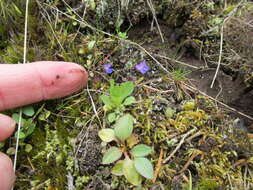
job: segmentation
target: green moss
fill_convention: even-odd
[[[193,186],[196,190],[227,188],[231,186],[230,181],[234,182],[234,187],[240,189],[244,179],[249,184],[253,183],[248,173],[245,178],[245,167],[252,169],[251,163],[246,162],[245,166],[239,165],[235,167],[235,163],[242,158],[248,160],[252,159],[252,143],[244,132],[234,128],[233,121],[226,115],[209,99],[205,97],[197,97],[193,100],[186,96],[180,82],[186,79],[184,71],[180,73],[173,79],[179,79],[172,84],[168,76],[163,74],[152,61],[143,56],[143,52],[127,43],[122,43],[117,39],[98,32],[76,22],[71,19],[83,15],[84,8],[87,8],[83,19],[98,29],[103,29],[116,35],[115,24],[121,19],[125,20],[120,29],[124,32],[131,24],[137,26],[142,23],[142,19],[153,19],[149,8],[144,1],[136,1],[118,9],[119,5],[110,1],[87,1],[84,7],[78,8],[82,3],[78,1],[71,1],[69,5],[76,8],[76,13],[70,9],[61,1],[41,1],[41,7],[36,1],[31,2],[30,7],[28,37],[28,61],[51,60],[72,61],[84,66],[89,70],[90,76],[89,88],[92,100],[90,100],[86,90],[77,95],[65,99],[47,102],[45,106],[36,118],[37,124],[35,132],[28,138],[20,148],[16,188],[26,190],[35,187],[39,189],[67,189],[68,175],[72,175],[74,183],[77,189],[86,189],[92,186],[98,189],[108,188],[117,189],[134,189],[124,179],[110,175],[110,168],[100,165],[99,155],[102,148],[97,136],[98,129],[107,125],[106,119],[98,96],[108,88],[108,80],[112,78],[119,82],[130,80],[135,80],[138,85],[134,93],[138,102],[125,110],[136,117],[135,140],[153,147],[152,162],[156,166],[162,148],[164,159],[169,156],[177,146],[183,135],[192,129],[197,131],[190,135],[193,139],[185,141],[168,163],[162,165],[155,185],[150,181],[144,181],[143,189],[156,188],[159,183],[165,190],[184,185],[183,179],[179,179],[179,184],[175,184],[175,180],[179,172],[194,153],[198,153],[187,168],[192,172]],[[223,21],[237,5],[239,1],[229,1],[225,9],[224,1],[198,1],[181,0],[177,1],[153,1],[160,24],[175,30],[177,34],[176,45],[180,43],[180,49],[193,50],[193,54],[197,56],[202,43],[202,57],[206,58],[207,63],[211,65],[217,61],[219,46],[220,26]],[[22,61],[23,54],[24,2],[3,0],[0,4],[0,24],[0,62],[16,63]],[[224,31],[224,56],[222,62],[232,70],[245,72],[245,81],[250,82],[252,78],[251,61],[251,46],[243,40],[242,34],[250,34],[251,29],[247,27],[238,27],[238,18],[242,23],[247,16],[247,11],[251,14],[251,4],[248,3],[239,8],[233,19],[229,20]],[[152,74],[141,75],[135,72],[133,66],[141,59],[147,59],[152,69]],[[107,75],[103,72],[102,63],[113,63],[115,71],[112,75]],[[157,38],[153,38],[154,33],[143,33],[143,38],[137,37],[141,45],[148,37],[149,44],[155,42]],[[59,12],[55,15],[55,7],[67,13],[72,18],[66,17]],[[24,144],[32,144],[32,150],[28,153],[24,149]],[[95,116],[91,101],[95,104],[99,119]],[[154,50],[167,48],[167,43],[158,46]],[[1,150],[7,150],[10,143],[5,143]],[[240,58],[232,56],[232,50],[239,54]],[[80,154],[74,154],[80,144]],[[167,93],[161,92],[168,89],[175,90]],[[150,87],[156,89],[153,93]]]

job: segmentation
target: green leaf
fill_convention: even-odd
[[[166,117],[169,118],[170,118],[174,115],[175,111],[176,110],[171,109],[173,108],[168,107],[165,112]]]
[[[25,147],[25,152],[29,153],[29,151],[30,153],[33,148],[31,144],[26,144]]]
[[[102,160],[102,164],[108,164],[112,163],[117,160],[122,156],[122,153],[119,148],[115,147],[111,147],[111,148],[107,150],[107,151],[104,155]]]
[[[114,166],[112,169],[111,173],[118,176],[122,176],[123,174],[123,165],[124,161],[123,160],[119,160]]]
[[[27,126],[26,137],[33,133],[35,129],[36,125],[33,123],[28,123],[29,126],[28,127]]]
[[[130,152],[134,157],[142,157],[146,156],[152,152],[152,148],[148,146],[143,144],[138,144],[140,145],[136,145],[135,148],[134,146]]]
[[[112,129],[106,128],[108,129],[104,129],[100,130],[98,134],[102,141],[106,142],[110,142],[114,140],[115,139],[114,130]]]
[[[88,44],[88,49],[91,50],[94,48],[96,41],[90,41]]]
[[[189,183],[188,190],[192,190],[192,176],[190,171],[188,169],[189,175]]]
[[[110,123],[114,122],[116,119],[116,115],[113,111],[113,113],[108,114],[107,118]]]
[[[8,148],[9,149],[5,152],[9,155],[15,155],[16,150],[15,149],[14,147],[12,147]]]
[[[128,37],[126,32],[118,32],[118,36],[123,39],[126,39]]]
[[[124,175],[128,181],[134,185],[136,185],[136,186],[141,184],[142,179],[141,177],[135,168],[134,163],[134,161],[128,158],[125,158],[123,165],[123,171]]]
[[[44,120],[48,119],[48,118],[51,114],[51,112],[49,111],[46,111],[42,112],[39,116],[39,120],[45,121]]]
[[[30,117],[34,115],[35,113],[35,112],[32,106],[27,106],[23,108],[22,109],[23,113],[27,116],[31,116]]]
[[[27,136],[26,135],[24,132],[20,131],[19,133],[19,139],[23,139]],[[15,133],[15,138],[17,138],[18,136],[18,132]]]
[[[18,125],[19,121],[19,114],[15,113],[13,114],[12,115],[12,119],[15,120],[15,121]],[[23,126],[26,120],[22,118],[21,119],[21,126]]]
[[[133,82],[125,82],[120,85],[115,85],[113,80],[110,81],[110,86],[109,90],[110,94],[111,97],[113,102],[118,106],[121,104],[124,99],[132,93],[134,89],[134,85]]]
[[[124,100],[127,96],[131,95],[134,89],[134,83],[132,82],[126,82],[122,84],[121,83],[120,89],[121,87],[121,92],[120,93]]]
[[[127,97],[124,102],[123,104],[125,105],[129,105],[135,103],[136,101],[134,97],[132,96],[128,97]]]
[[[101,95],[100,98],[103,102],[104,104],[109,106],[113,106],[113,102],[112,102],[110,97],[105,95]]]
[[[122,141],[126,140],[132,133],[133,129],[133,118],[130,114],[126,114],[124,115],[117,120],[114,126],[115,126],[114,130],[115,132],[115,136],[121,140]]]
[[[146,158],[142,157],[139,157],[134,159],[134,165],[139,174],[140,174],[144,177],[148,179],[152,179],[154,177],[153,174],[154,172],[152,163]]]
[[[14,4],[16,3],[12,3],[12,5],[14,8],[17,14],[22,15],[22,13],[20,9]]]
[[[110,93],[111,99],[113,103],[113,104],[118,106],[122,103],[123,99],[121,96],[121,91],[119,86],[112,86],[114,87],[110,87]]]
[[[0,142],[0,149],[4,147],[5,143],[6,142]]]

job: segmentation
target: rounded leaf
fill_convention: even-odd
[[[127,97],[124,102],[123,104],[125,105],[129,105],[135,103],[136,101],[134,97],[132,96],[128,97]]]
[[[23,139],[27,136],[26,135],[24,132],[20,131],[19,134],[19,139]],[[15,133],[15,138],[18,138],[18,132]]]
[[[90,41],[88,44],[88,49],[91,50],[92,50],[95,45],[96,41]]]
[[[134,165],[139,174],[140,174],[144,177],[148,179],[152,179],[154,176],[154,172],[152,163],[146,158],[142,157],[139,157],[134,159]]]
[[[106,128],[108,129],[103,129],[98,132],[98,134],[102,141],[106,142],[110,142],[114,140],[115,138],[114,130],[112,129]]]
[[[35,113],[35,112],[32,106],[25,106],[27,107],[23,107],[22,110],[22,111],[26,116],[30,116],[30,117],[34,115]]]
[[[136,186],[140,184],[141,184],[142,179],[141,177],[135,168],[134,163],[134,161],[128,158],[127,157],[124,161],[123,166],[123,171],[124,175],[128,181],[134,185],[136,185]]]
[[[123,174],[123,166],[124,160],[119,160],[114,166],[112,169],[111,173],[118,176],[122,176]]]
[[[143,144],[139,144],[139,145],[134,146],[131,151],[132,156],[137,157],[142,157],[146,156],[152,152],[152,148],[148,146]]]
[[[113,112],[113,113],[108,114],[107,118],[110,123],[111,123],[115,121],[117,116],[116,113]]]
[[[25,147],[25,152],[29,153],[29,151],[30,153],[33,148],[31,144],[26,144]]]
[[[112,147],[106,151],[104,155],[102,160],[102,164],[108,164],[112,163],[117,160],[122,156],[122,153],[119,148],[115,147]]]
[[[114,126],[115,126],[114,130],[115,134],[116,137],[122,141],[126,140],[132,133],[133,129],[133,117],[129,114],[125,114],[125,115],[119,118],[116,122]]]
[[[112,102],[110,97],[105,95],[101,95],[100,98],[105,105],[109,106],[113,106],[113,102]]]

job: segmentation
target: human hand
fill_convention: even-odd
[[[0,111],[25,105],[44,100],[59,98],[72,94],[74,92],[79,90],[86,85],[88,76],[84,68],[74,63],[62,62],[56,62],[44,61],[42,62],[37,62],[25,64],[0,64]],[[0,153],[0,190],[10,190],[15,180],[15,176],[11,159],[3,153]],[[0,114],[0,141],[2,141],[9,137],[13,132],[15,128],[15,121],[7,115]]]

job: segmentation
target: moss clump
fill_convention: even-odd
[[[44,59],[76,62],[86,67],[90,74],[90,82],[87,89],[73,96],[57,101],[50,101],[39,111],[39,115],[34,118],[37,122],[36,131],[23,142],[32,145],[32,150],[28,153],[20,149],[16,189],[67,189],[69,184],[74,186],[78,189],[135,189],[122,178],[109,175],[111,168],[100,165],[102,145],[97,135],[99,129],[108,125],[99,97],[108,87],[108,81],[112,78],[117,82],[133,80],[137,86],[134,92],[137,100],[136,104],[130,106],[125,110],[136,117],[133,141],[147,144],[153,147],[154,151],[151,159],[156,168],[160,168],[155,182],[148,180],[143,182],[142,189],[182,189],[189,178],[187,170],[192,174],[192,184],[195,189],[228,189],[232,186],[236,189],[243,189],[244,182],[252,186],[253,182],[248,171],[252,169],[252,140],[248,138],[247,131],[242,130],[238,123],[234,121],[206,97],[195,97],[195,93],[186,88],[183,83],[187,83],[186,72],[178,72],[169,62],[160,62],[168,70],[174,70],[172,79],[162,72],[154,61],[148,57],[143,50],[129,41],[116,38],[117,34],[115,26],[122,19],[122,24],[119,28],[123,31],[127,30],[131,24],[136,26],[142,23],[144,17],[152,22],[153,17],[147,4],[143,1],[120,1],[116,4],[110,0],[66,1],[72,8],[67,5],[62,1],[31,1],[30,8],[28,38],[28,61],[35,61]],[[159,22],[165,29],[169,28],[176,32],[174,45],[179,53],[189,51],[191,56],[198,56],[201,48],[201,58],[205,58],[208,66],[215,67],[219,53],[220,33],[221,24],[238,5],[239,1],[231,1],[225,6],[225,1],[199,1],[180,0],[176,1],[153,1]],[[224,45],[222,63],[222,69],[229,68],[233,71],[245,74],[245,81],[251,83],[251,43],[246,44],[247,40],[251,40],[251,27],[244,25],[251,13],[251,3],[245,3],[237,9],[224,26]],[[0,4],[1,16],[5,13],[6,17],[0,20],[0,61],[12,63],[22,62],[23,46],[23,37],[24,2],[3,0]],[[158,41],[156,32],[150,31],[149,23],[145,25],[145,31],[138,34],[132,34],[140,44],[147,40],[147,49],[159,53],[161,49],[166,49],[165,54],[175,55],[167,47],[168,41],[161,45]],[[138,62],[143,60],[147,61],[151,70],[144,75],[137,72],[134,67]],[[111,63],[116,71],[108,76],[103,70],[103,63]],[[169,157],[177,147],[177,150],[166,163],[158,164],[161,156],[162,161]],[[191,132],[181,145],[179,143],[187,132]],[[6,143],[1,150],[6,150],[10,144]],[[113,34],[102,33],[101,29]],[[83,22],[79,23],[76,19],[81,20],[83,16]],[[249,38],[244,40],[243,33]],[[151,46],[151,42],[155,42],[155,47]]]

